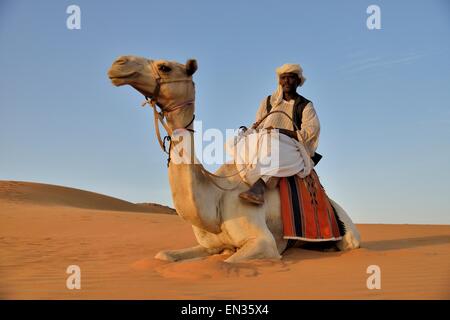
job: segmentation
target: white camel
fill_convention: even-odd
[[[176,250],[165,250],[158,253],[154,258],[170,261],[198,258],[221,253],[232,254],[224,261],[233,263],[251,259],[279,259],[287,246],[287,240],[283,238],[283,229],[280,205],[280,196],[277,188],[267,190],[265,203],[260,207],[240,201],[238,195],[249,188],[245,183],[238,183],[241,179],[234,164],[224,164],[214,174],[224,176],[235,175],[226,179],[221,179],[215,182],[226,188],[237,187],[230,191],[225,191],[216,187],[211,178],[206,176],[205,170],[201,164],[169,163],[168,172],[174,206],[178,214],[192,226],[198,245],[193,247]],[[192,76],[197,69],[197,60],[188,60],[186,64],[163,60],[154,60],[133,56],[121,56],[111,66],[107,74],[115,86],[130,85],[145,96],[153,98],[162,109],[167,123],[167,130],[171,133],[176,129],[192,129],[192,123],[195,107],[195,90]],[[347,214],[337,203],[330,199],[332,204],[345,227],[346,233],[336,244],[340,251],[358,248],[360,244],[360,234]],[[184,134],[188,135],[193,139],[192,131],[183,130]]]

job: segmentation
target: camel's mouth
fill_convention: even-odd
[[[136,78],[143,67],[142,63],[137,63],[126,56],[122,56],[117,59],[112,65],[108,71],[108,76],[112,82],[115,86],[127,84],[131,79]]]
[[[129,79],[134,78],[137,74],[138,73],[137,71],[133,71],[124,73],[119,72],[112,69],[110,69],[109,73],[108,71],[108,76],[113,84],[117,86],[120,85],[127,84],[129,81]]]

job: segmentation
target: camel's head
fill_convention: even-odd
[[[155,98],[159,106],[164,110],[168,110],[172,107],[194,99],[195,95],[194,84],[192,80],[192,76],[197,69],[197,64],[196,60],[190,59],[184,65],[173,61],[161,60],[153,60],[135,56],[122,56],[114,61],[108,72],[108,75],[114,85],[119,86],[126,85],[130,85],[145,96]],[[174,112],[177,116],[170,114],[167,118],[171,127],[179,127],[182,122],[186,123],[184,118],[189,118],[189,114],[185,113]],[[189,110],[190,112],[192,115],[193,110]]]

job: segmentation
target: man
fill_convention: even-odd
[[[285,177],[298,174],[302,178],[308,176],[314,165],[321,156],[315,153],[318,145],[320,130],[319,120],[312,103],[297,93],[297,88],[303,85],[305,81],[302,68],[297,64],[286,64],[276,69],[278,78],[278,88],[273,94],[262,101],[256,115],[256,123],[262,120],[258,128],[269,133],[273,130],[279,133],[277,143],[279,147],[279,163],[276,169],[265,170],[258,166],[253,166],[244,170],[241,176],[248,184],[252,185],[249,190],[240,194],[240,198],[251,203],[259,205],[264,204],[264,194],[266,186],[275,187],[280,177]],[[297,131],[292,121],[285,114],[278,112],[269,114],[263,121],[263,117],[273,111],[282,111],[290,115],[298,127]],[[256,156],[260,158],[265,156],[259,149]]]

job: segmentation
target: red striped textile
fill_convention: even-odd
[[[342,231],[339,227],[339,222],[334,210],[323,188],[315,171],[313,169],[311,174],[303,179],[297,176],[280,178],[280,189],[281,211],[285,239],[295,239],[309,241],[322,241],[339,240],[343,237]]]

